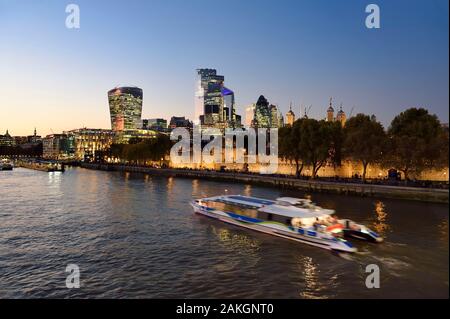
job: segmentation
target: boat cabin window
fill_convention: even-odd
[[[306,202],[302,201],[303,202],[300,202],[294,205],[296,207],[306,209],[314,210],[318,208],[314,203],[310,202]]]
[[[225,212],[230,212],[235,214],[249,217],[254,218],[258,218],[258,211],[255,209],[248,208],[236,205],[225,203],[214,201],[205,201],[201,203],[206,206],[210,208],[211,208]]]
[[[281,223],[290,226],[292,225],[292,218],[285,216],[270,213],[262,212],[258,212],[258,219],[264,220],[267,221],[271,221]]]

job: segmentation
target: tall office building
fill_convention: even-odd
[[[141,121],[143,97],[143,93],[142,89],[135,87],[121,87],[112,89],[108,93],[111,122],[111,127],[113,131],[118,132],[126,130],[132,130],[139,129],[141,125]]]
[[[223,98],[223,115],[222,122],[228,123],[229,125],[227,126],[232,126],[234,127],[236,123],[235,100],[235,96],[233,91],[225,87],[224,86],[221,90],[221,94]]]
[[[269,108],[269,103],[266,98],[262,95],[261,95],[258,100],[256,104],[255,111],[255,116],[253,121],[252,126],[256,127],[265,128],[270,128],[271,126],[271,112]]]
[[[197,72],[196,106],[195,123],[198,124],[211,125],[219,121],[223,115],[223,99],[221,90],[224,85],[224,76],[218,75],[216,69],[198,69]]]
[[[270,127],[273,128],[280,128],[284,126],[284,121],[283,117],[281,113],[276,105],[270,105],[269,109],[270,113]]]
[[[257,104],[253,103],[246,108],[245,113],[245,125],[246,127],[250,127],[252,124],[254,120],[255,114],[256,105]]]
[[[233,91],[224,86],[224,76],[218,75],[216,69],[197,69],[197,85],[195,99],[195,116],[194,123],[207,126],[220,127],[219,128],[240,126],[240,118],[235,111],[235,96]]]

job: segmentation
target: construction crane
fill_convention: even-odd
[[[309,109],[305,109],[305,114],[307,117],[313,105],[311,105],[307,108]]]
[[[349,113],[349,118],[351,118],[353,114],[355,108],[354,106],[351,110],[350,115]]]

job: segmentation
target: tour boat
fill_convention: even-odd
[[[190,204],[196,213],[234,225],[273,235],[333,251],[353,253],[358,250],[344,237],[350,237],[375,242],[381,242],[382,238],[376,233],[364,226],[347,219],[338,219],[334,217],[334,210],[324,209],[316,205],[307,199],[285,197],[273,200],[237,195],[226,195],[194,200]]]

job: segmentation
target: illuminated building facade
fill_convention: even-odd
[[[160,133],[154,130],[148,129],[141,129],[137,130],[125,130],[115,134],[113,141],[113,143],[118,144],[129,144],[131,139],[140,140],[151,139],[157,137]]]
[[[147,130],[147,129],[151,129],[155,130],[162,131],[166,130],[168,126],[167,120],[166,119],[156,118],[154,119],[143,119],[142,122],[142,129]]]
[[[139,129],[141,125],[141,121],[143,98],[143,93],[142,89],[135,87],[120,87],[112,89],[108,93],[109,107],[110,109],[111,125],[112,130],[116,132],[127,130]]]
[[[104,152],[109,149],[114,140],[115,134],[112,130],[98,129],[81,128],[81,129],[72,130],[68,132],[65,132],[65,134],[73,139],[74,147],[74,158],[78,160],[90,161],[98,156],[98,154]]]
[[[42,140],[43,146],[43,157],[47,159],[59,160],[63,160],[73,158],[75,151],[75,144],[74,137],[70,135],[66,134],[52,134],[47,136]]]

